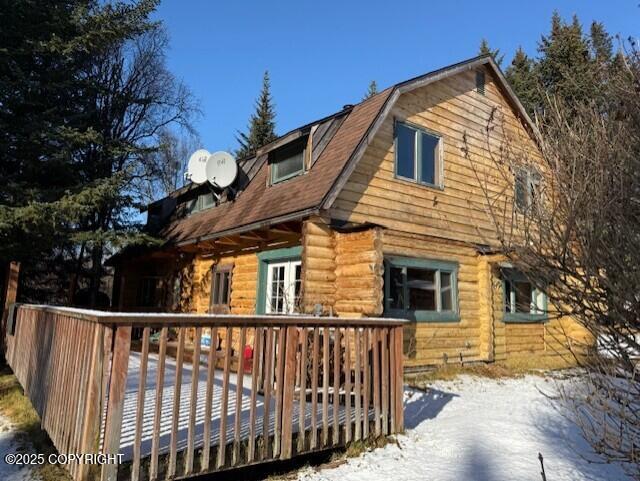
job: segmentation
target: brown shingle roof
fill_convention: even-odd
[[[212,238],[229,231],[286,216],[292,216],[298,213],[302,215],[309,210],[318,208],[340,174],[368,129],[377,116],[392,90],[390,88],[353,107],[311,169],[304,174],[284,182],[273,185],[267,183],[268,167],[266,162],[262,164],[259,171],[243,191],[239,193],[234,202],[227,202],[171,223],[162,230],[160,235],[171,243],[178,244]]]

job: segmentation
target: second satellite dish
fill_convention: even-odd
[[[232,155],[227,152],[219,151],[210,155],[206,164],[206,179],[213,185],[220,188],[225,188],[231,185],[236,178],[238,171],[237,165]]]
[[[193,153],[189,159],[187,167],[187,178],[193,182],[199,184],[201,184],[207,181],[207,175],[206,168],[210,154],[206,149],[199,149]]]

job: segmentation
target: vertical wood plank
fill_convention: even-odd
[[[236,389],[235,408],[234,431],[234,439],[232,457],[232,461],[235,466],[239,461],[241,436],[242,406],[243,388],[245,363],[244,354],[244,348],[246,340],[246,327],[240,327],[240,336],[238,346],[238,358],[236,376]]]
[[[351,350],[350,329],[345,327],[344,339],[345,337],[345,366],[344,370],[345,372],[345,443],[349,443],[352,438],[351,400]]]
[[[184,356],[184,346],[185,342],[186,328],[180,327],[178,330],[178,343],[175,373],[174,394],[172,413],[171,436],[170,441],[168,477],[174,477],[176,472],[178,431],[180,411],[180,407],[182,380],[182,371]]]
[[[285,362],[285,351],[286,347],[285,343],[286,327],[281,327],[278,332],[277,340],[276,373],[276,386],[275,395],[276,401],[275,424],[274,437],[273,454],[274,458],[279,456],[281,449],[282,423],[282,417],[283,395],[284,389],[283,382]]]
[[[149,476],[151,480],[157,479],[158,473],[159,436],[160,430],[160,425],[162,413],[162,405],[164,382],[168,328],[164,326],[161,330],[158,359],[155,393],[155,400],[151,455]]]
[[[340,404],[340,378],[342,368],[341,349],[341,342],[340,329],[337,325],[334,330],[334,363],[333,370],[334,368],[333,377],[333,433],[332,437],[333,445],[338,445],[340,437],[340,424],[339,420]]]
[[[104,326],[100,324],[93,324],[94,335],[90,365],[90,372],[86,404],[84,415],[83,427],[80,445],[80,453],[98,453],[99,445],[99,436],[101,425],[101,418],[103,410],[101,404],[101,396],[102,376],[103,368],[102,364],[104,360],[103,347]],[[90,465],[84,463],[80,465],[78,476],[78,481],[85,481],[89,478]]]
[[[285,367],[284,367],[283,390],[282,425],[282,438],[281,459],[289,459],[292,455],[293,410],[296,370],[297,351],[298,339],[298,329],[294,326],[288,326],[286,330]]]
[[[322,406],[322,442],[323,446],[327,446],[329,443],[329,379],[330,374],[329,370],[330,350],[330,341],[329,337],[330,333],[329,327],[323,327],[323,366],[322,373],[323,371]]]
[[[128,364],[129,359],[131,335],[131,326],[119,326],[116,331],[113,358],[111,369],[109,396],[105,429],[104,442],[104,450],[105,454],[116,454],[119,452],[122,421]],[[103,464],[101,477],[103,481],[116,481],[118,464]]]
[[[372,385],[373,393],[374,417],[374,428],[375,436],[378,437],[382,435],[381,424],[381,399],[380,391],[381,387],[380,356],[379,348],[380,342],[380,328],[377,327],[373,329],[373,381]]]
[[[365,328],[363,332],[364,336],[363,351],[363,417],[364,421],[363,430],[363,436],[365,439],[369,437],[370,425],[370,387],[371,383],[370,376],[370,365],[371,359],[370,355],[371,337],[371,328]]]
[[[217,467],[219,468],[225,465],[227,439],[228,405],[229,393],[230,385],[229,381],[231,366],[233,328],[227,327],[225,331],[225,345],[223,365],[223,378],[222,393],[221,408],[220,431],[218,451]]]
[[[317,419],[317,408],[318,386],[318,379],[319,349],[319,327],[314,327],[313,336],[312,363],[312,378],[311,395],[312,399],[311,428],[311,449],[317,448],[318,444]]]
[[[395,327],[396,333],[396,375],[399,385],[396,391],[396,404],[397,408],[396,419],[396,432],[400,432],[404,431],[404,412],[403,397],[404,383],[403,381],[404,377],[403,366],[404,362],[403,343],[403,326]]]
[[[187,439],[187,448],[185,460],[185,474],[190,474],[193,472],[194,454],[194,446],[196,430],[196,412],[198,391],[200,358],[201,346],[202,327],[197,327],[195,331],[194,345],[194,349],[192,361],[192,374],[191,383],[190,402],[189,417]]]
[[[271,401],[271,394],[273,386],[273,372],[274,350],[274,331],[272,327],[268,327],[266,332],[265,353],[265,364],[264,385],[263,389],[264,395],[263,435],[263,440],[261,456],[263,460],[267,458],[269,454],[269,439],[270,423]]]
[[[258,374],[260,364],[260,360],[262,356],[263,328],[259,327],[256,327],[254,337],[251,389],[251,394],[249,424],[249,429],[248,462],[250,463],[255,460],[256,424],[257,393],[258,389],[260,376]]]
[[[355,440],[357,441],[362,439],[362,421],[361,398],[361,356],[362,352],[361,341],[361,333],[360,328],[356,327],[355,329],[354,344],[354,351],[355,363],[354,370],[355,374],[354,397],[355,431],[354,436]]]
[[[207,364],[207,382],[205,396],[205,406],[203,428],[203,446],[201,464],[201,471],[204,472],[209,470],[210,465],[211,431],[212,403],[215,381],[216,353],[217,327],[211,327],[211,344],[209,350]]]
[[[138,481],[140,478],[140,467],[141,447],[142,431],[144,415],[144,408],[146,387],[147,369],[149,349],[150,328],[146,326],[143,330],[142,344],[138,390],[138,395],[135,420],[135,430],[133,450],[133,463],[131,475],[132,481]]]
[[[300,343],[301,347],[300,366],[300,386],[299,407],[298,452],[306,451],[306,401],[307,379],[307,373],[308,367],[307,363],[308,345],[308,329],[304,326],[300,332]]]
[[[382,404],[382,432],[385,436],[389,434],[389,360],[388,337],[387,333],[389,328],[383,327],[381,331],[381,355],[382,359],[381,364],[382,384],[381,382]]]
[[[389,328],[389,372],[390,370],[389,405],[390,431],[391,435],[396,432],[396,386],[397,382],[396,375],[396,364],[395,341],[395,328]]]

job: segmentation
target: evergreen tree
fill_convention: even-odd
[[[378,91],[377,84],[375,80],[372,80],[369,85],[367,91],[364,96],[362,100],[365,100],[372,97],[378,93]]]
[[[553,14],[550,34],[542,37],[538,49],[540,56],[537,70],[541,87],[549,94],[557,95],[569,103],[580,102],[594,97],[596,93],[595,89],[593,64],[591,60],[588,40],[583,34],[582,27],[576,15],[569,25],[564,22],[557,11]]]
[[[136,212],[140,204],[139,183],[145,181],[144,156],[158,148],[160,127],[187,121],[191,108],[188,91],[174,79],[164,66],[165,39],[158,23],[150,19],[158,0],[100,2],[96,0],[71,0],[63,2],[35,2],[31,0],[16,0],[3,14],[3,25],[0,31],[0,177],[4,187],[0,193],[0,260],[23,260],[23,299],[47,302],[67,302],[66,292],[72,279],[80,278],[82,285],[91,287],[91,299],[95,304],[103,275],[102,258],[113,248],[131,241],[149,241],[148,236],[140,232]]]
[[[481,41],[478,53],[478,55],[491,55],[497,64],[500,67],[504,59],[504,55],[500,53],[500,49],[491,49],[487,40],[484,37]]]
[[[591,53],[593,60],[600,64],[607,64],[612,61],[613,53],[613,43],[612,38],[608,33],[602,23],[593,21],[591,25],[590,32],[590,39]]]
[[[259,97],[256,101],[255,110],[250,119],[248,133],[238,132],[237,139],[240,146],[236,151],[236,157],[240,159],[248,157],[254,154],[261,147],[271,142],[277,138],[275,131],[275,111],[270,91],[270,80],[268,71],[265,71],[263,78],[262,89]]]
[[[522,48],[518,47],[511,63],[506,70],[505,75],[509,83],[527,111],[532,114],[537,106],[540,105],[540,92],[537,81],[534,60],[527,56]]]

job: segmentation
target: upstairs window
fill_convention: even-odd
[[[423,129],[404,123],[397,122],[395,126],[395,173],[398,178],[432,186],[441,186],[442,139],[438,136]]]
[[[457,263],[393,257],[386,260],[385,269],[385,314],[420,321],[455,321],[459,320],[457,305]]]
[[[187,205],[188,213],[190,214],[198,212],[214,206],[215,204],[215,200],[212,192],[206,192],[193,199],[189,201]]]
[[[271,183],[273,184],[287,180],[303,173],[305,168],[305,149],[306,141],[302,141],[294,142],[274,151],[269,154],[269,160],[271,172]]]
[[[504,321],[533,321],[544,320],[547,312],[547,298],[545,294],[537,288],[520,272],[514,269],[502,269],[502,275],[504,291]]]
[[[210,312],[215,313],[228,313],[230,309],[231,278],[232,266],[228,265],[223,266],[215,265],[212,270],[212,281],[210,305]]]
[[[479,70],[477,71],[476,72],[476,92],[484,96],[485,94],[485,75],[484,71]]]
[[[532,167],[521,167],[516,170],[515,177],[514,196],[515,194],[515,203],[518,210],[524,211],[534,206],[536,201],[540,195],[541,177],[538,171]]]

